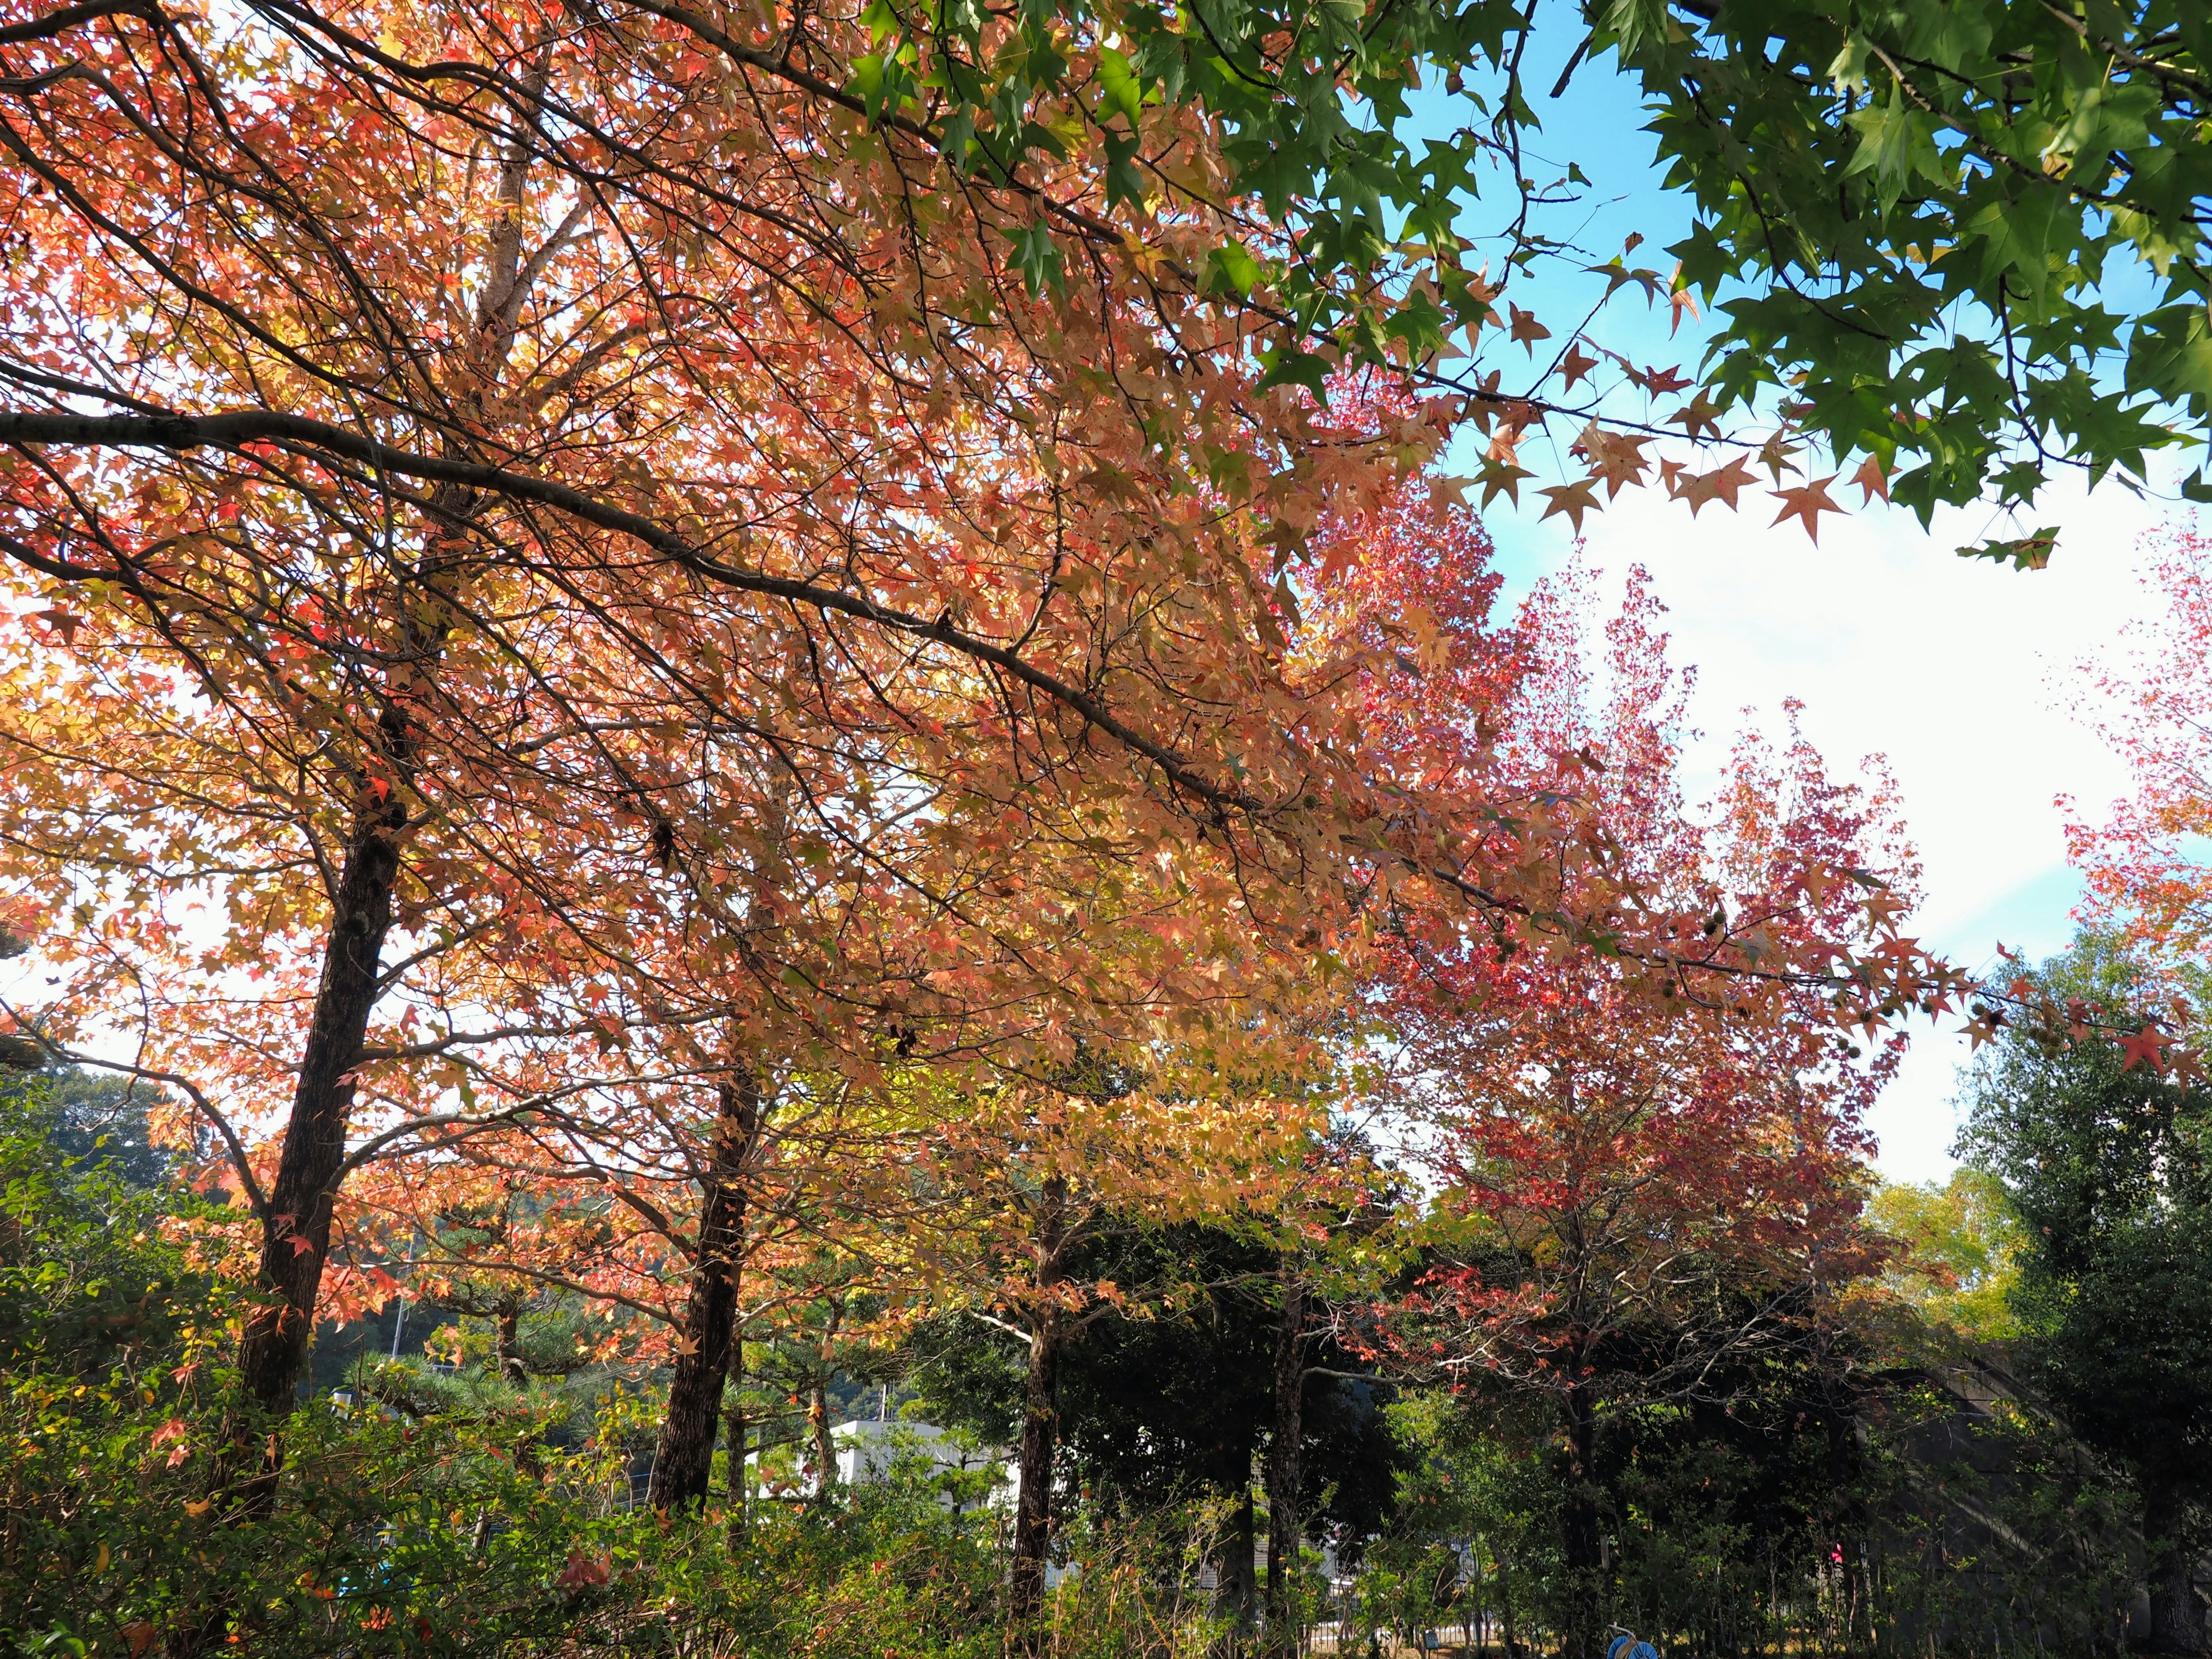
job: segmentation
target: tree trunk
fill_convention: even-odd
[[[1297,1258],[1286,1257],[1280,1272],[1281,1299],[1273,1375],[1273,1421],[1265,1469],[1269,1518],[1269,1561],[1266,1628],[1267,1650],[1278,1659],[1296,1659],[1300,1636],[1297,1587],[1304,1529],[1301,1509],[1305,1286]]]
[[[264,1224],[258,1281],[265,1296],[246,1316],[239,1361],[242,1394],[264,1419],[289,1415],[305,1363],[327,1252],[355,1085],[369,1016],[380,994],[380,954],[391,924],[407,808],[388,781],[380,803],[368,789],[349,842],[333,908],[323,967]],[[273,1437],[258,1454],[263,1468],[243,1494],[251,1511],[266,1508],[282,1451]],[[392,710],[380,722],[387,751],[407,750],[405,718]],[[234,1435],[234,1449],[263,1446],[261,1433],[242,1423]]]
[[[703,1188],[698,1242],[664,1421],[649,1486],[649,1500],[657,1510],[690,1510],[703,1503],[708,1493],[712,1461],[731,1353],[742,1263],[747,1197],[743,1180],[759,1127],[761,1102],[757,1081],[749,1068],[741,1067],[719,1088],[718,1115]]]
[[[830,1416],[826,1373],[817,1371],[812,1385],[808,1413],[809,1424],[813,1441],[813,1459],[817,1471],[817,1497],[827,1497],[837,1483],[835,1443]]]
[[[1602,1651],[1601,1522],[1595,1468],[1595,1407],[1587,1383],[1572,1386],[1565,1400],[1567,1480],[1562,1511],[1562,1536],[1565,1617],[1562,1632],[1562,1659],[1593,1659]]]
[[[728,1449],[728,1525],[732,1543],[746,1532],[750,1495],[746,1467],[748,1426],[743,1404],[744,1364],[742,1327],[733,1328],[730,1346],[726,1418]]]
[[[1042,1651],[1044,1636],[1037,1623],[1042,1607],[1051,1528],[1051,1490],[1057,1439],[1057,1372],[1064,1336],[1062,1311],[1049,1294],[1060,1279],[1060,1256],[1066,1237],[1066,1182],[1056,1176],[1043,1183],[1034,1233],[1037,1257],[1034,1281],[1042,1294],[1030,1322],[1030,1344],[1018,1467],[1018,1484],[1008,1611],[1012,1647],[1030,1655]]]
[[[526,1381],[526,1372],[520,1352],[519,1337],[520,1307],[509,1302],[501,1305],[496,1316],[494,1359],[495,1374],[502,1381],[520,1386]]]
[[[2144,1492],[2144,1534],[2150,1617],[2148,1651],[2168,1655],[2199,1655],[2209,1650],[2204,1608],[2195,1588],[2196,1543],[2185,1522],[2186,1502],[2171,1486],[2146,1484]]]
[[[1244,1651],[1244,1638],[1253,1625],[1257,1600],[1255,1565],[1256,1527],[1254,1497],[1250,1484],[1248,1453],[1245,1480],[1221,1550],[1218,1610],[1231,1621],[1235,1633],[1230,1650]]]

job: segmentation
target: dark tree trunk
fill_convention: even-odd
[[[2169,1486],[2146,1484],[2144,1497],[2144,1532],[2150,1619],[2148,1648],[2150,1652],[2168,1655],[2202,1655],[2209,1650],[2203,1604],[2194,1586],[2198,1553],[2185,1523],[2186,1501]]]
[[[1236,1634],[1231,1650],[1243,1651],[1243,1634],[1250,1630],[1258,1603],[1255,1566],[1256,1525],[1254,1496],[1249,1482],[1249,1458],[1247,1453],[1244,1483],[1220,1553],[1218,1611],[1232,1621]]]
[[[332,911],[323,968],[276,1176],[269,1193],[258,1279],[264,1297],[246,1316],[239,1359],[242,1393],[265,1419],[289,1413],[313,1334],[313,1315],[330,1240],[355,1085],[372,1008],[380,996],[380,956],[392,916],[400,842],[408,817],[397,790],[366,803],[355,823]],[[250,1510],[264,1509],[272,1493],[280,1442],[266,1440],[265,1449],[254,1451],[263,1468],[242,1494]],[[382,722],[386,749],[405,749],[405,720],[394,712]],[[265,1448],[253,1425],[240,1425],[233,1448]]]
[[[1273,1420],[1265,1470],[1269,1518],[1267,1648],[1278,1659],[1296,1659],[1300,1636],[1297,1587],[1303,1537],[1301,1451],[1305,1341],[1305,1286],[1298,1261],[1287,1257],[1280,1273],[1281,1300],[1273,1374]]]
[[[520,1307],[513,1304],[503,1304],[496,1315],[494,1358],[495,1372],[501,1380],[520,1386],[526,1381],[526,1372],[520,1353],[519,1331]]]
[[[761,1102],[757,1081],[748,1069],[720,1085],[713,1145],[704,1176],[699,1237],[664,1422],[650,1480],[649,1500],[659,1510],[697,1508],[708,1496],[713,1455],[731,1355],[743,1255],[747,1195],[743,1180],[759,1127]]]
[[[1562,1540],[1565,1616],[1562,1631],[1562,1659],[1593,1659],[1602,1651],[1601,1521],[1595,1464],[1595,1403],[1586,1383],[1570,1389],[1564,1403],[1567,1480],[1562,1511]]]
[[[827,1497],[838,1482],[835,1446],[830,1415],[826,1371],[817,1371],[812,1384],[808,1414],[810,1428],[813,1441],[813,1459],[817,1471],[817,1496]]]
[[[1008,1611],[1013,1647],[1026,1654],[1042,1651],[1043,1634],[1037,1624],[1043,1603],[1051,1530],[1051,1492],[1057,1442],[1057,1372],[1065,1337],[1063,1313],[1048,1295],[1060,1277],[1060,1260],[1066,1237],[1066,1182],[1057,1176],[1045,1182],[1034,1232],[1037,1253],[1035,1281],[1042,1295],[1030,1323],[1030,1342],[1018,1465],[1018,1484]]]

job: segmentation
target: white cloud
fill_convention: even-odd
[[[2144,599],[2135,578],[2142,533],[2174,517],[2171,505],[2112,488],[2054,495],[2036,517],[2062,532],[2051,568],[2028,574],[1954,556],[1959,544],[2021,532],[1990,525],[1986,510],[1939,512],[1927,533],[1909,512],[1881,509],[1823,520],[1817,549],[1796,522],[1770,529],[1771,498],[1747,491],[1740,514],[1709,507],[1699,519],[1653,491],[1634,492],[1587,523],[1589,558],[1613,577],[1641,562],[1669,609],[1674,660],[1698,667],[1692,720],[1705,735],[1693,764],[1715,767],[1745,718],[1778,732],[1784,698],[1803,699],[1805,730],[1838,769],[1875,752],[1888,757],[1923,864],[1924,902],[1911,931],[1969,968],[1990,962],[1997,941],[2039,955],[2064,943],[2075,892],[2054,797],[2068,793],[2094,810],[2124,788],[2124,771],[2079,715],[2089,688],[2066,671],[2108,641]],[[1954,1073],[1966,1045],[1920,1024],[1904,1070],[1875,1112],[1884,1172],[1908,1180],[1939,1176],[1949,1168]],[[1558,563],[1570,539],[1564,519],[1537,524],[1540,498],[1513,512],[1501,500],[1486,517],[1509,577],[1525,581]]]

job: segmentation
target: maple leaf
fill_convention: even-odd
[[[1690,402],[1668,417],[1668,422],[1684,426],[1686,436],[1695,441],[1702,434],[1717,437],[1720,433],[1718,416],[1721,412],[1719,406],[1712,402],[1706,392],[1700,389]]]
[[[1552,331],[1537,319],[1534,314],[1509,301],[1510,318],[1510,337],[1515,342],[1523,343],[1532,357],[1535,342],[1550,337]]]
[[[2141,1031],[2120,1040],[2124,1054],[2123,1072],[2133,1069],[2139,1063],[2148,1063],[2154,1073],[2163,1073],[2164,1067],[2163,1049],[2175,1041],[2153,1024],[2146,1024]]]
[[[1482,478],[1483,487],[1482,505],[1486,507],[1497,495],[1503,493],[1517,505],[1517,491],[1519,482],[1535,476],[1530,470],[1506,463],[1492,463],[1485,467]]]
[[[1585,429],[1575,447],[1588,459],[1608,488],[1608,500],[1616,497],[1623,483],[1640,483],[1647,464],[1641,451],[1654,441],[1649,437],[1628,433],[1609,432],[1592,422]]]
[[[1869,506],[1877,495],[1887,502],[1890,498],[1887,470],[1877,456],[1869,453],[1849,481],[1863,489],[1863,506]]]
[[[1834,482],[1835,475],[1792,489],[1769,491],[1784,503],[1771,524],[1777,527],[1788,518],[1797,517],[1802,520],[1810,538],[1817,544],[1817,515],[1823,511],[1841,513],[1842,509],[1827,494],[1827,485]]]
[[[1597,506],[1595,494],[1599,481],[1593,477],[1585,477],[1569,483],[1545,488],[1538,492],[1551,503],[1540,517],[1540,523],[1556,514],[1564,514],[1569,517],[1576,532],[1580,534],[1583,513]]]
[[[1669,294],[1668,300],[1671,313],[1669,333],[1671,338],[1678,329],[1686,311],[1694,319],[1701,315],[1694,293],[1686,286],[1674,288]]]
[[[580,1547],[572,1551],[555,1583],[556,1588],[575,1589],[607,1585],[611,1579],[611,1559],[603,1556],[592,1556]]]
[[[1877,927],[1887,927],[1892,924],[1893,918],[1908,908],[1905,901],[1886,886],[1876,890],[1863,902],[1863,907]]]
[[[1429,480],[1429,495],[1431,506],[1441,510],[1447,505],[1463,508],[1467,489],[1479,480],[1462,477],[1437,475]]]
[[[1560,365],[1565,389],[1571,390],[1579,380],[1586,377],[1601,359],[1595,354],[1584,352],[1581,340],[1577,338],[1572,341]]]
[[[1724,467],[1692,477],[1682,489],[1681,496],[1690,505],[1693,517],[1708,501],[1720,500],[1733,511],[1737,507],[1740,491],[1755,481],[1742,455],[1733,457]]]
[[[1797,471],[1801,470],[1790,458],[1798,453],[1800,446],[1791,443],[1785,432],[1775,431],[1760,445],[1759,452],[1760,463],[1768,468],[1774,483],[1779,485],[1784,471]]]

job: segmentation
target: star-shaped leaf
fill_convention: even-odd
[[[1835,476],[1812,482],[1795,489],[1768,492],[1784,503],[1772,524],[1776,526],[1792,516],[1801,519],[1811,539],[1817,544],[1817,516],[1822,511],[1841,513],[1842,509],[1827,494],[1827,486],[1835,481]]]

